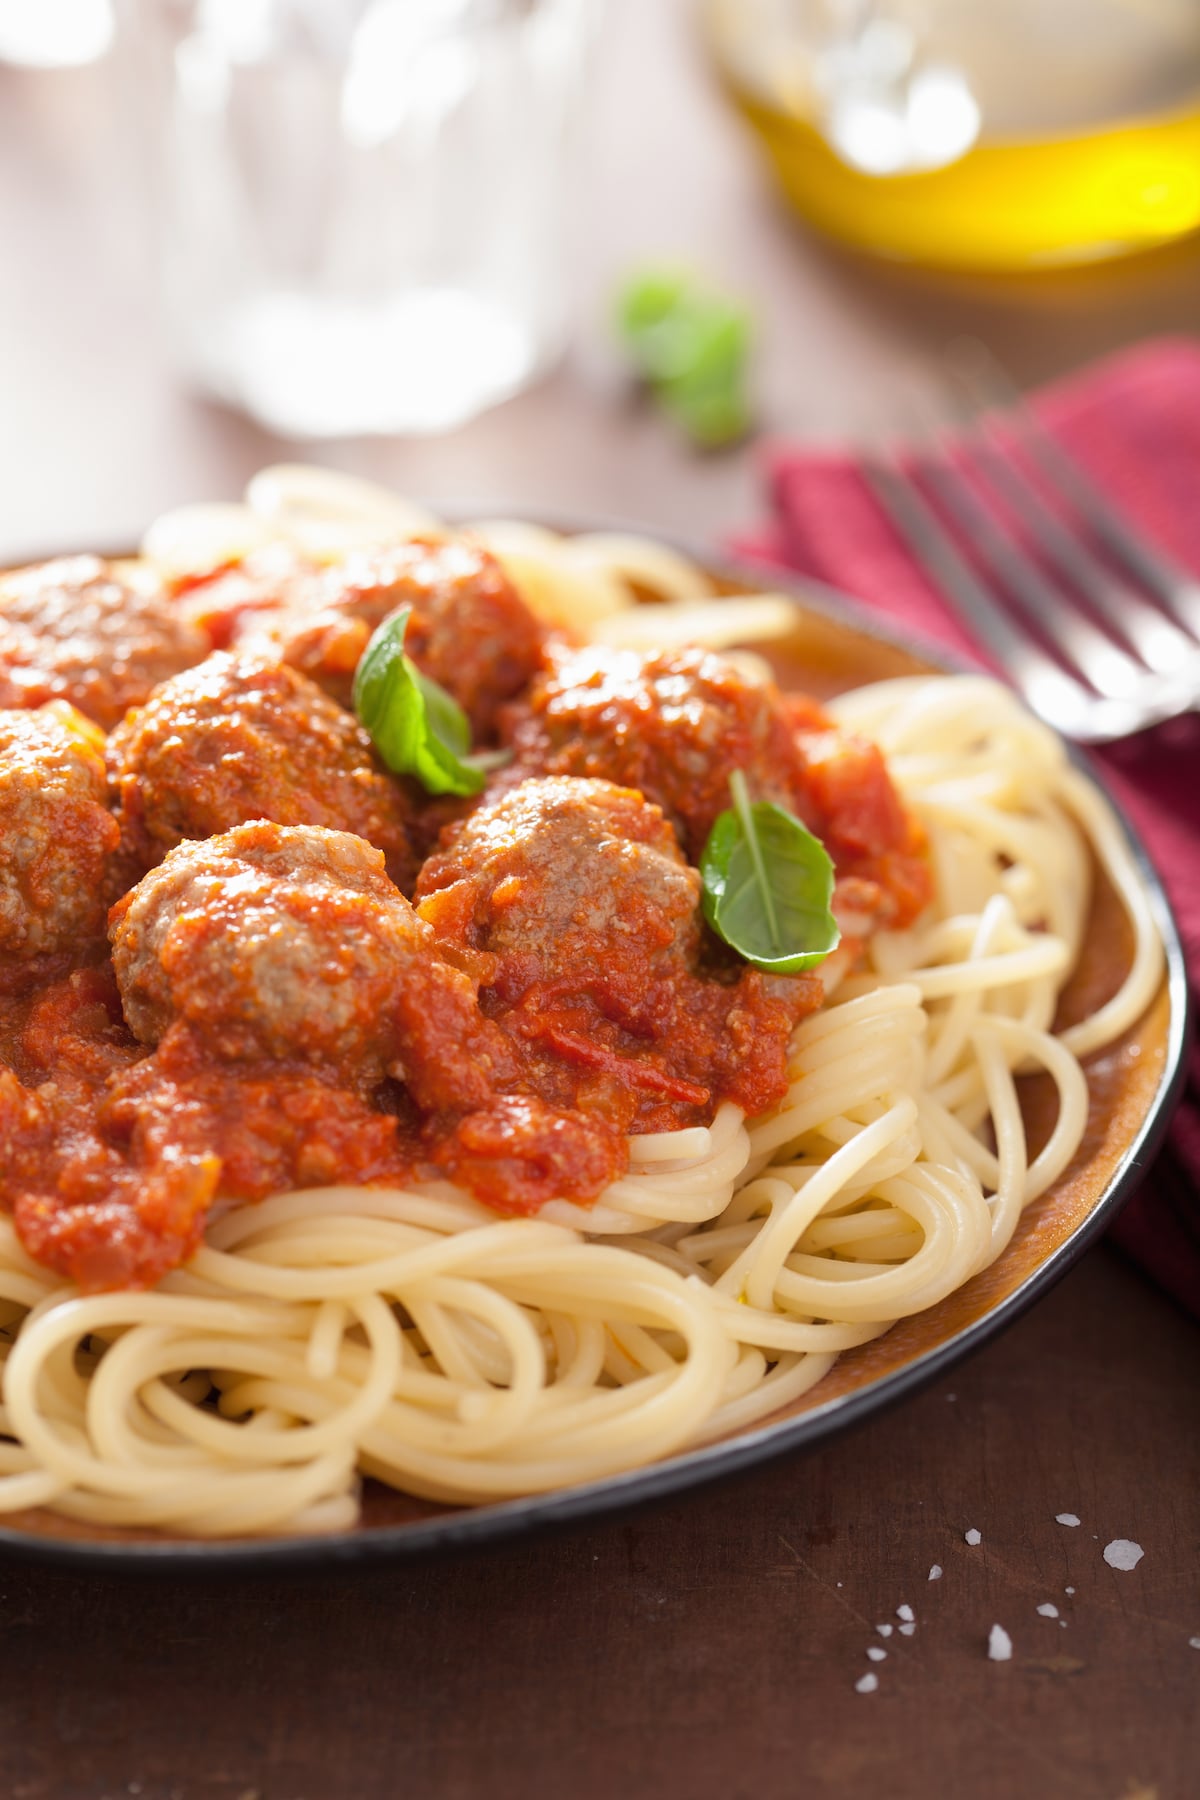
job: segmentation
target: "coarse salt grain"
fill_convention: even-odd
[[[1074,1586],[1066,1586],[1064,1589],[1065,1595],[1072,1596],[1075,1594],[1076,1590]]]
[[[915,1633],[916,1625],[914,1622],[904,1622],[899,1627],[900,1635],[911,1636]]]
[[[876,1691],[879,1685],[878,1675],[869,1671],[861,1676],[855,1683],[855,1690],[860,1693],[870,1693]]]
[[[1190,1637],[1188,1641],[1190,1647],[1200,1650],[1200,1635]]]
[[[1056,1515],[1056,1522],[1068,1527],[1078,1527],[1081,1523],[1079,1516],[1069,1512],[1065,1512]]]
[[[902,1620],[909,1622],[913,1620],[915,1615],[911,1606],[905,1603],[897,1607],[896,1612],[896,1616]]]
[[[1105,1546],[1103,1552],[1104,1559],[1110,1567],[1123,1571],[1131,1571],[1144,1556],[1143,1548],[1132,1540],[1118,1539],[1112,1541]]]
[[[878,1662],[887,1658],[887,1651],[881,1646],[875,1645],[867,1646],[866,1654],[869,1660]]]
[[[981,1531],[975,1528],[970,1528],[964,1533],[965,1540],[968,1545],[975,1546],[979,1545],[981,1541]]]
[[[885,1637],[889,1637],[893,1631],[893,1626],[889,1623],[879,1623],[876,1628],[879,1635]]]
[[[1049,1619],[1057,1619],[1059,1616],[1058,1608],[1052,1603],[1047,1602],[1038,1605],[1037,1610],[1038,1614]]]
[[[929,1570],[928,1580],[932,1582],[941,1579],[943,1574],[943,1570],[941,1565],[935,1563]]]
[[[987,1653],[990,1660],[1001,1661],[1012,1660],[1012,1640],[1006,1630],[997,1623],[990,1628]]]

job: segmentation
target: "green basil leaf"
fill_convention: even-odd
[[[633,276],[617,297],[617,325],[634,365],[662,406],[699,448],[718,448],[742,438],[752,426],[752,409],[747,390],[747,373],[752,346],[751,321],[743,307],[707,287],[687,270],[648,268]]]
[[[385,765],[395,773],[412,776],[430,793],[468,796],[484,787],[485,773],[463,760],[470,747],[470,725],[461,708],[441,686],[423,674],[404,652],[404,638],[412,608],[403,607],[389,617],[372,635],[355,674],[352,697],[353,707]]]
[[[425,708],[428,725],[437,740],[459,758],[465,758],[471,750],[470,726],[466,715],[444,688],[420,671],[406,658],[413,670]]]
[[[830,909],[835,876],[833,864],[822,843],[790,812],[771,802],[750,803],[743,774],[737,770],[729,782],[734,805],[717,818],[701,857],[702,905],[705,918],[715,934],[755,967],[774,973],[794,974],[817,966],[840,943],[840,931]]]

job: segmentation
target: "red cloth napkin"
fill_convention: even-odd
[[[1042,421],[1119,504],[1132,522],[1200,576],[1200,343],[1171,339],[1140,347],[1032,396]],[[761,530],[736,542],[737,552],[824,581],[977,664],[984,660],[958,619],[885,517],[849,451],[829,453],[776,444],[765,457],[772,516]],[[1095,754],[1101,775],[1134,820],[1167,887],[1184,939],[1194,996],[1200,996],[1200,716],[1193,714]],[[1184,1306],[1200,1316],[1200,1049],[1191,1050],[1187,1091],[1152,1175],[1123,1212],[1110,1233],[1123,1249]]]

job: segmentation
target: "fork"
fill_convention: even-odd
[[[916,558],[1036,713],[1065,735],[1083,743],[1104,744],[1200,707],[1200,583],[1139,533],[1041,423],[982,344],[953,345],[945,360],[949,380],[974,421],[974,430],[951,439],[943,425],[925,426],[923,451],[914,458],[878,451],[863,457],[862,469],[875,497]],[[999,407],[1007,416],[1008,433],[1000,429]],[[971,546],[977,567],[964,555],[963,543]]]

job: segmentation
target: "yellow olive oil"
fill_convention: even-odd
[[[883,257],[959,269],[1017,270],[1097,260],[1160,246],[1200,229],[1200,0],[1186,0],[1186,14],[1167,0],[1072,0],[1069,10],[1084,25],[1089,2],[1100,25],[1119,14],[1128,37],[1110,40],[1107,64],[1094,55],[1090,88],[1078,78],[1083,56],[1061,38],[1040,44],[1035,28],[1016,44],[951,41],[920,58],[895,25],[890,43],[879,30],[876,63],[891,56],[881,75],[843,52],[831,75],[809,40],[752,34],[767,0],[711,0],[706,15],[719,66],[734,101],[757,135],[788,199],[807,220],[828,236]],[[912,117],[913,70],[928,102],[914,149],[902,132]],[[1129,43],[1155,49],[1161,65],[1135,79],[1129,67]],[[1165,10],[1181,28],[1172,36],[1149,37]],[[1017,15],[1012,0],[991,13],[991,30]],[[1043,0],[1040,18],[1049,21],[1064,0]],[[944,124],[945,154],[939,155],[935,131]],[[1064,58],[1062,80],[1055,84],[1054,56]],[[849,67],[849,95],[836,85]],[[1114,71],[1116,51],[1125,48],[1124,65]],[[1052,123],[1057,98],[1062,122]]]

